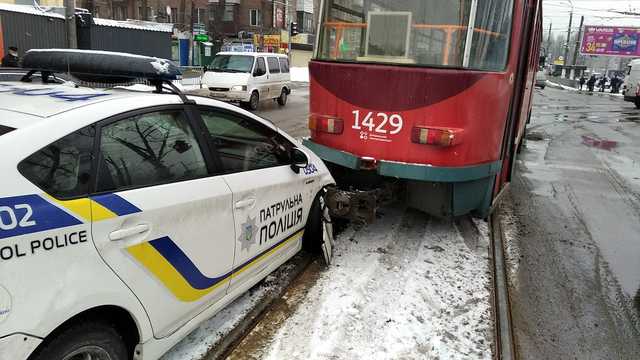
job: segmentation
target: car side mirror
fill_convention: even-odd
[[[300,169],[302,169],[306,168],[309,164],[309,160],[306,154],[301,150],[297,148],[293,148],[291,152],[291,168],[296,174],[300,174]]]

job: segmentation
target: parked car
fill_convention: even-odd
[[[260,101],[275,99],[281,107],[286,105],[288,95],[291,93],[289,61],[286,55],[269,53],[255,53],[221,52],[215,56],[210,66],[208,66],[203,76],[202,83],[210,92],[210,97],[223,101],[238,102],[252,110],[257,110]]]
[[[109,83],[140,76],[155,85],[155,93],[112,89],[96,89],[60,83],[43,71],[41,80],[0,82],[0,171],[3,180],[0,189],[0,359],[5,360],[62,360],[66,359],[155,360],[193,330],[304,248],[330,255],[332,230],[324,202],[325,187],[335,182],[321,159],[270,122],[232,105],[204,97],[186,96],[172,84],[180,72],[169,60],[102,52],[71,50],[31,50],[23,60],[32,69],[69,72],[83,78]]]

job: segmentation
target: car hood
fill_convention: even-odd
[[[208,87],[230,87],[238,85],[246,85],[249,79],[250,73],[233,73],[217,72],[207,71],[203,76],[203,84]]]

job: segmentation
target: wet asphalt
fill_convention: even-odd
[[[515,342],[521,359],[639,359],[640,354],[640,112],[632,104],[608,95],[572,92],[548,87],[544,90],[536,90],[531,122],[528,127],[526,146],[520,156],[509,194],[501,210],[501,219],[506,230],[511,302]]]

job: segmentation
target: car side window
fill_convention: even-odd
[[[280,66],[277,57],[268,57],[268,63],[269,71],[271,74],[275,74],[280,73]]]
[[[288,59],[284,58],[278,58],[280,66],[280,69],[282,73],[288,73],[290,72]]]
[[[62,199],[78,197],[87,195],[89,188],[92,158],[95,134],[95,128],[91,126],[77,131],[54,142],[28,157],[18,164],[18,169],[22,175],[51,196]]]
[[[267,73],[266,66],[264,59],[265,58],[259,57],[257,59],[256,66],[256,70],[253,74],[258,73],[263,75]]]
[[[218,156],[221,161],[225,173],[235,173],[291,164],[290,155],[292,144],[275,131],[253,120],[213,109],[200,109],[201,116],[205,126],[210,135]]]
[[[100,157],[98,163],[98,172],[97,191],[113,191],[165,183],[183,181],[208,175],[205,161],[197,140],[184,112],[180,110],[164,110],[138,115],[111,123],[102,127],[100,137]]]

